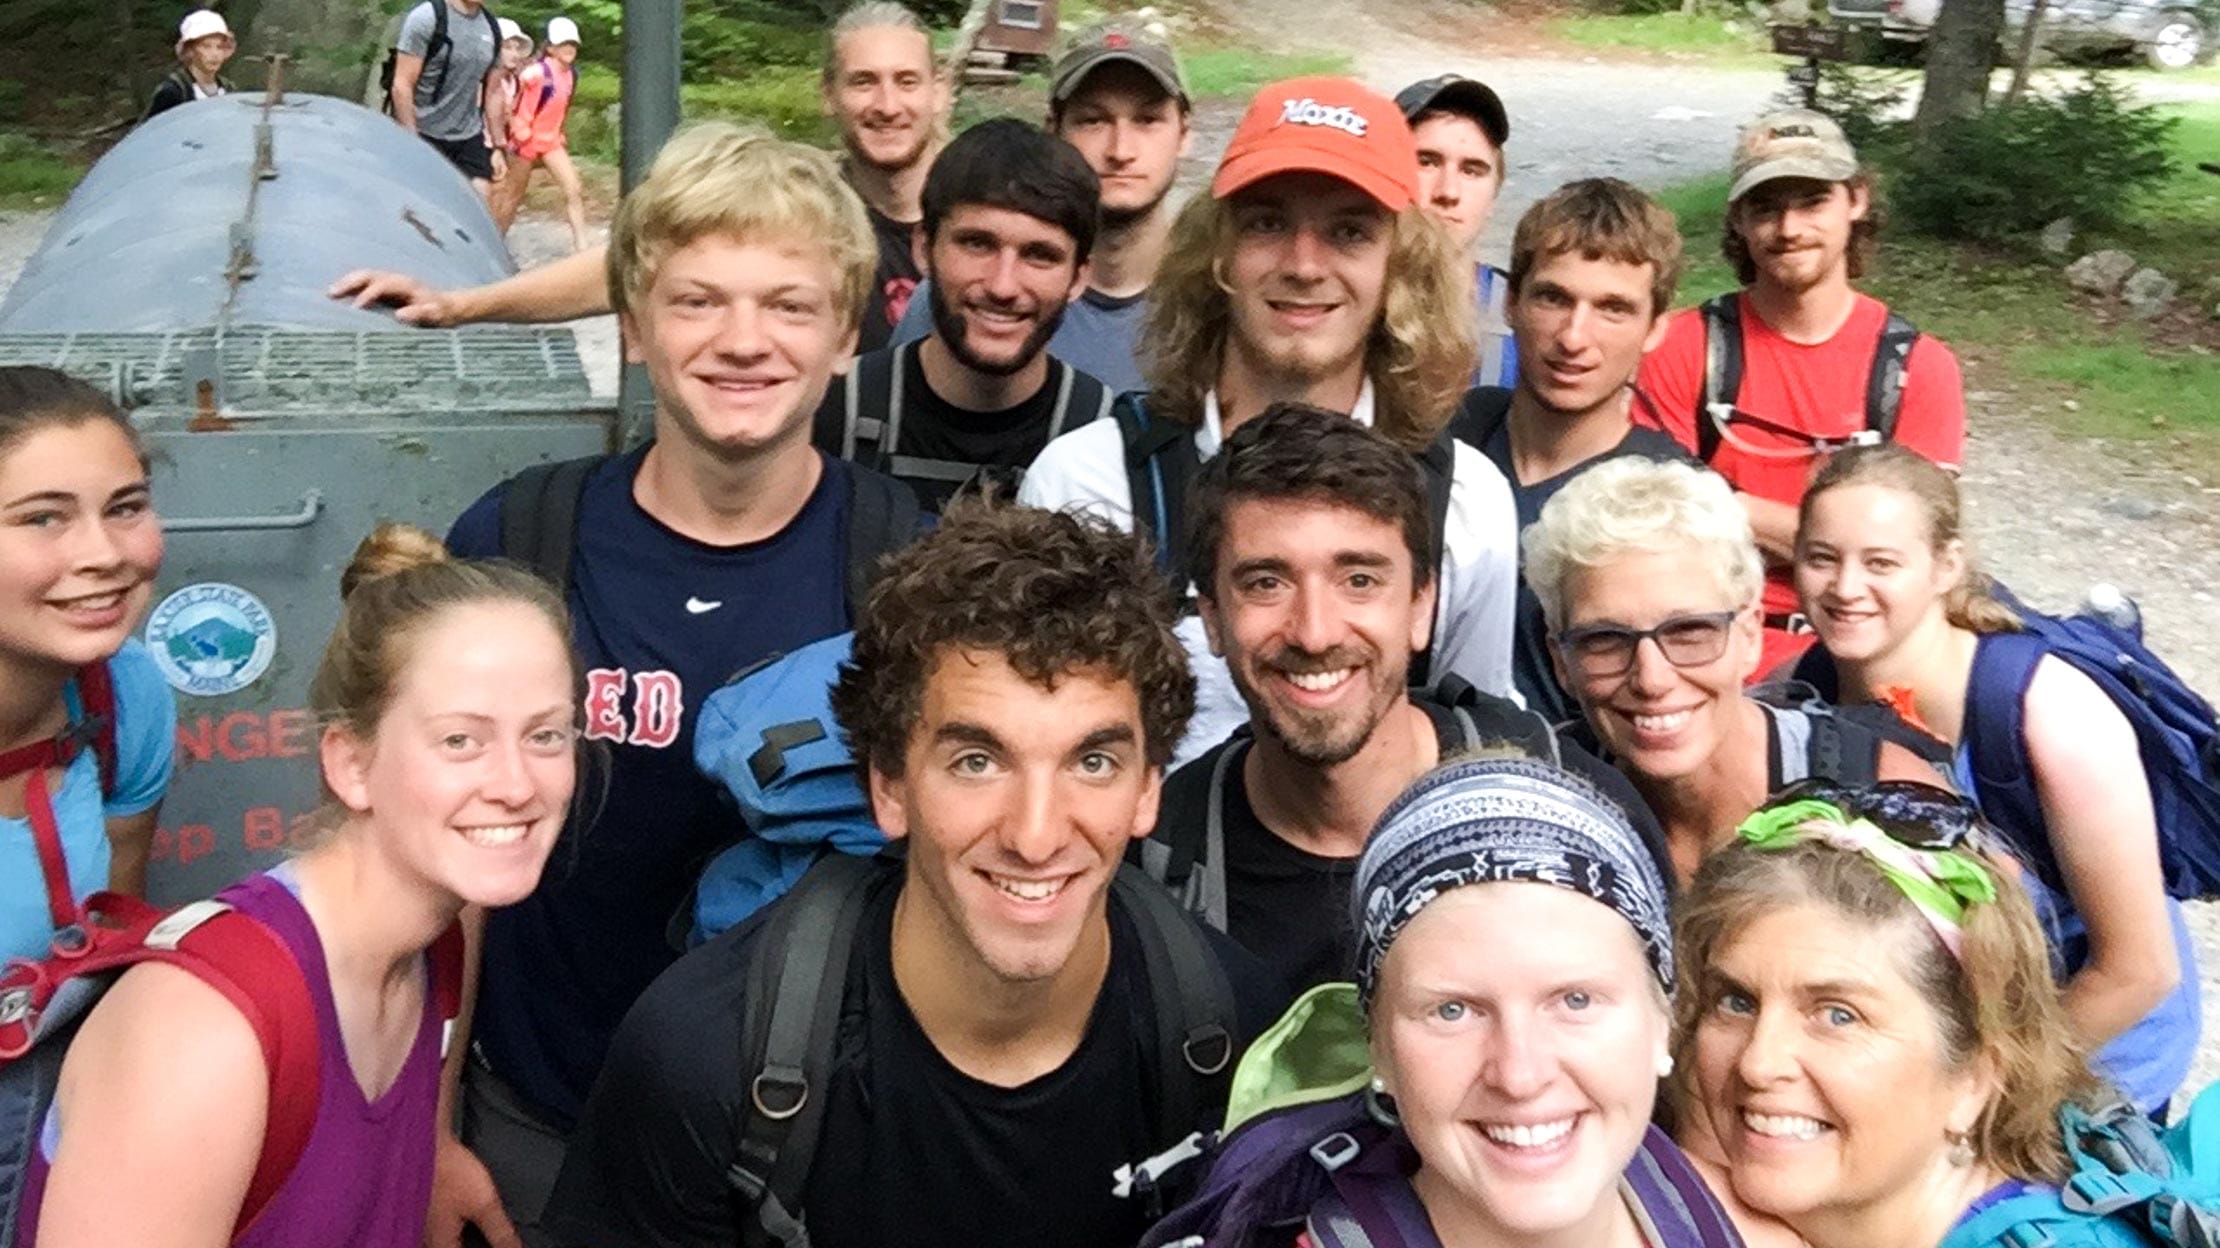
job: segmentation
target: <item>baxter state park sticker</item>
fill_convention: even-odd
[[[222,696],[249,686],[265,672],[274,656],[277,642],[273,618],[262,600],[243,588],[220,582],[205,582],[182,587],[164,598],[151,612],[145,630],[145,642],[170,685],[182,692],[202,697]]]

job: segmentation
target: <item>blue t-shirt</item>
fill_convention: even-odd
[[[646,447],[607,460],[589,474],[580,500],[569,602],[575,643],[588,676],[582,719],[586,737],[609,761],[581,772],[579,809],[592,818],[569,822],[532,896],[489,917],[473,1038],[492,1069],[565,1130],[575,1120],[619,1022],[646,986],[677,958],[665,934],[707,856],[742,833],[738,816],[692,762],[695,711],[708,694],[757,661],[848,629],[845,576],[850,466],[826,456],[819,485],[787,528],[763,541],[726,548],[702,544],[668,529],[637,504],[631,488]],[[499,487],[472,504],[448,534],[448,547],[464,557],[500,554]]]
[[[134,637],[107,661],[116,705],[116,792],[103,800],[97,756],[89,749],[72,761],[52,798],[74,900],[79,901],[107,887],[111,860],[105,820],[143,813],[161,802],[172,775],[177,712],[173,692],[142,643]],[[54,930],[42,870],[28,818],[0,818],[0,957],[32,957],[47,950]],[[84,714],[74,679],[64,692],[72,723]]]
[[[1089,289],[1068,306],[1064,318],[1046,345],[1050,355],[1098,379],[1115,395],[1148,388],[1138,360],[1138,342],[1148,306],[1146,295],[1113,296]],[[890,340],[890,346],[922,340],[932,332],[930,280],[919,284]]]

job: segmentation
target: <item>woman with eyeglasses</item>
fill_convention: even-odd
[[[2014,844],[2056,950],[2066,1015],[2084,1042],[2099,1048],[2096,1063],[2147,1111],[2161,1113],[2188,1073],[2199,1034],[2199,983],[2187,926],[2164,887],[2153,805],[2134,730],[2104,692],[2075,669],[2020,638],[2018,618],[1990,594],[1965,545],[1955,478],[1915,454],[1887,446],[1844,451],[1818,474],[1803,500],[1795,560],[1796,586],[1826,652],[1806,665],[1817,679],[1836,685],[1838,700],[1887,702],[1952,749],[1955,783]],[[2040,812],[1984,794],[1984,767],[1975,767],[1972,740],[2008,740],[2018,737],[2019,768],[2033,781]],[[1975,696],[1984,681],[2015,693],[2021,713],[2019,733],[1992,722],[1998,699]]]
[[[1969,805],[1924,785],[1886,785],[1851,791],[1813,782],[1789,791],[1739,824],[1733,844],[1707,859],[1678,908],[1676,950],[1686,981],[1676,1002],[1675,1053],[1695,1092],[1683,1120],[1715,1138],[1740,1203],[1784,1222],[1814,1248],[1931,1248],[1997,1243],[1976,1219],[2008,1198],[2061,1185],[2075,1168],[2062,1144],[2059,1111],[2070,1104],[2095,1108],[2103,1099],[2060,1007],[2036,914],[2001,851],[1987,841]]]
[[[1759,599],[1764,572],[1746,514],[1723,479],[1694,466],[1628,458],[1599,464],[1577,477],[1549,502],[1524,538],[1526,575],[1543,608],[1555,663],[1603,750],[1631,779],[1665,830],[1676,873],[1684,882],[1739,821],[1781,786],[1812,775],[1940,781],[1932,766],[1876,729],[1816,706],[1779,707],[1744,692],[1763,652]]]

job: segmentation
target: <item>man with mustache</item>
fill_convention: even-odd
[[[1005,118],[980,123],[957,138],[935,162],[922,194],[923,226],[916,248],[934,283],[927,287],[933,331],[927,338],[864,355],[827,393],[817,414],[814,439],[821,451],[871,466],[909,484],[926,507],[936,509],[965,484],[984,474],[1016,476],[1059,432],[1107,413],[1112,396],[1103,383],[1046,352],[1068,306],[1085,291],[1101,196],[1097,177],[1076,149],[1027,122]]]
[[[873,226],[880,260],[860,329],[859,350],[870,351],[885,346],[920,277],[912,243],[924,180],[938,147],[938,124],[948,105],[947,85],[936,69],[928,30],[914,12],[891,0],[867,0],[848,9],[832,26],[822,80],[823,105],[840,129],[845,179],[864,201]],[[435,290],[413,276],[388,271],[354,270],[335,282],[328,293],[360,307],[387,304],[401,322],[433,328],[479,322],[542,323],[564,321],[611,312],[606,246],[596,246],[494,283],[452,291]]]
[[[1803,488],[1828,453],[1845,445],[1894,440],[1955,471],[1963,454],[1965,415],[1961,370],[1951,350],[1852,285],[1871,261],[1881,218],[1871,179],[1837,123],[1816,111],[1786,110],[1759,118],[1739,139],[1721,245],[1744,288],[1673,316],[1663,342],[1642,362],[1639,387],[1656,401],[1669,433],[1736,486],[1769,567],[1763,602],[1766,630],[1760,678],[1802,654],[1814,637],[1800,613],[1788,570]]]
[[[1139,851],[1143,866],[1174,889],[1194,912],[1264,961],[1296,990],[1352,977],[1354,938],[1347,903],[1357,861],[1370,830],[1397,794],[1442,759],[1476,747],[1505,745],[1586,775],[1625,808],[1665,866],[1656,823],[1624,777],[1555,734],[1537,715],[1457,681],[1414,695],[1407,680],[1414,654],[1426,646],[1435,621],[1436,544],[1419,462],[1380,434],[1338,413],[1282,402],[1241,426],[1201,471],[1190,496],[1188,557],[1203,625],[1249,711],[1248,722],[1229,739],[1167,777],[1156,830]]]
[[[1087,285],[1047,344],[1051,355],[1099,378],[1117,393],[1145,388],[1137,349],[1150,286],[1170,236],[1173,211],[1170,197],[1182,159],[1191,148],[1190,101],[1173,50],[1155,28],[1115,20],[1080,33],[1050,72],[1048,130],[1077,148],[1100,179],[1102,217]],[[894,334],[895,343],[921,340],[932,330],[928,282],[922,285]]]

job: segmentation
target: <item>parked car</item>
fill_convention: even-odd
[[[2054,54],[2086,54],[2132,51],[2157,70],[2181,70],[2209,58],[2220,45],[2220,7],[2206,0],[2051,0],[2044,12],[2041,37],[2044,50]],[[1939,13],[1942,0],[1828,0],[1828,15],[1842,24],[1878,30],[1884,40],[1909,45],[1923,44]],[[2031,0],[2006,0],[2005,50],[2014,50],[2032,5]]]

